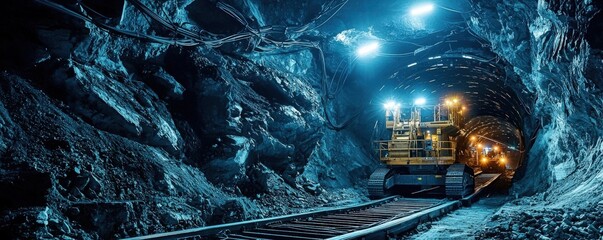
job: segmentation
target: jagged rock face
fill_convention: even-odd
[[[48,14],[48,10],[32,4],[15,1],[12,8],[4,10],[2,15],[18,23],[4,30],[20,29],[11,38],[3,40],[2,74],[0,78],[0,191],[15,193],[1,197],[3,215],[0,230],[3,236],[30,238],[117,238],[282,214],[315,206],[365,200],[362,186],[374,163],[357,141],[346,132],[335,132],[324,127],[323,107],[319,93],[321,69],[317,66],[314,53],[308,49],[287,54],[260,54],[249,51],[246,42],[238,42],[215,49],[204,47],[184,48],[148,43],[113,35],[59,14]],[[289,3],[238,1],[231,4],[256,18],[260,24],[274,23],[301,24],[320,10],[320,2],[292,4],[299,12],[274,11]],[[216,14],[215,9],[203,7],[217,2],[195,1],[144,2],[154,11],[169,15],[176,22],[193,22],[213,30],[223,28],[220,22],[205,21],[196,16]],[[132,5],[122,8],[108,9],[122,18],[109,23],[123,28],[146,32],[154,31],[145,18]],[[16,56],[19,61],[7,59]]]
[[[477,1],[475,5],[476,12],[471,19],[471,27],[493,44],[493,50],[497,52],[513,65],[516,72],[521,78],[526,90],[537,97],[532,118],[541,128],[531,149],[525,167],[526,174],[516,186],[516,190],[521,193],[536,193],[548,189],[545,199],[552,202],[574,201],[572,197],[578,195],[595,202],[600,200],[603,162],[603,146],[601,140],[602,132],[598,122],[601,117],[602,100],[600,89],[600,80],[592,77],[592,72],[598,72],[602,65],[600,50],[591,48],[586,38],[588,26],[595,23],[590,21],[597,8],[591,1],[504,1],[499,2]]]

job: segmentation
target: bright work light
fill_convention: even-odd
[[[426,99],[424,98],[419,98],[415,100],[414,103],[415,105],[420,106],[425,104],[426,103]]]
[[[410,11],[410,15],[415,16],[423,15],[429,13],[433,11],[434,7],[434,5],[430,3],[426,3],[428,4],[424,4],[413,7]]]
[[[379,42],[375,41],[374,41],[361,46],[357,49],[356,53],[357,57],[365,57],[367,56],[376,54],[380,47],[380,46]]]
[[[400,106],[400,104],[393,101],[389,101],[384,104],[384,108],[387,110],[392,110],[396,108],[399,108]]]

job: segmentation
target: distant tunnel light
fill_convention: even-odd
[[[414,103],[415,105],[420,106],[425,104],[426,103],[426,99],[424,98],[419,98],[415,100]]]
[[[365,57],[371,55],[373,55],[377,53],[380,47],[380,43],[375,41],[361,46],[357,49],[356,54],[359,57]]]
[[[413,7],[410,11],[410,15],[415,16],[423,15],[429,13],[433,11],[434,7],[434,5],[430,3],[426,3],[428,4],[424,4]]]

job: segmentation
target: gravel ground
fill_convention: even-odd
[[[457,210],[437,221],[425,223],[418,226],[417,229],[399,238],[404,239],[420,240],[435,239],[603,239],[603,204],[593,203],[578,207],[572,206],[566,206],[562,207],[544,204],[534,201],[529,197],[512,200],[508,196],[498,195],[481,199],[470,207]]]
[[[488,217],[493,215],[507,201],[506,196],[498,195],[500,196],[487,197],[482,199],[468,208],[462,208],[451,213],[440,220],[435,222],[426,223],[419,225],[415,231],[409,235],[402,238],[404,239],[420,240],[443,239],[479,239],[477,232],[483,229],[489,225]]]

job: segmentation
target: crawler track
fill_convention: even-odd
[[[357,238],[374,239],[382,239],[389,235],[400,233],[412,229],[421,222],[440,216],[460,207],[467,202],[471,202],[489,185],[500,176],[491,174],[483,176],[476,180],[476,193],[466,198],[459,200],[433,199],[413,199],[394,196],[353,206],[343,207],[292,215],[227,224],[178,231],[133,238],[131,239],[303,239],[353,239]]]
[[[373,197],[374,198],[382,198],[386,196],[386,194],[384,186],[384,179],[386,179],[388,175],[392,170],[391,169],[382,167],[378,169],[370,176],[368,186],[368,190],[369,196]]]

